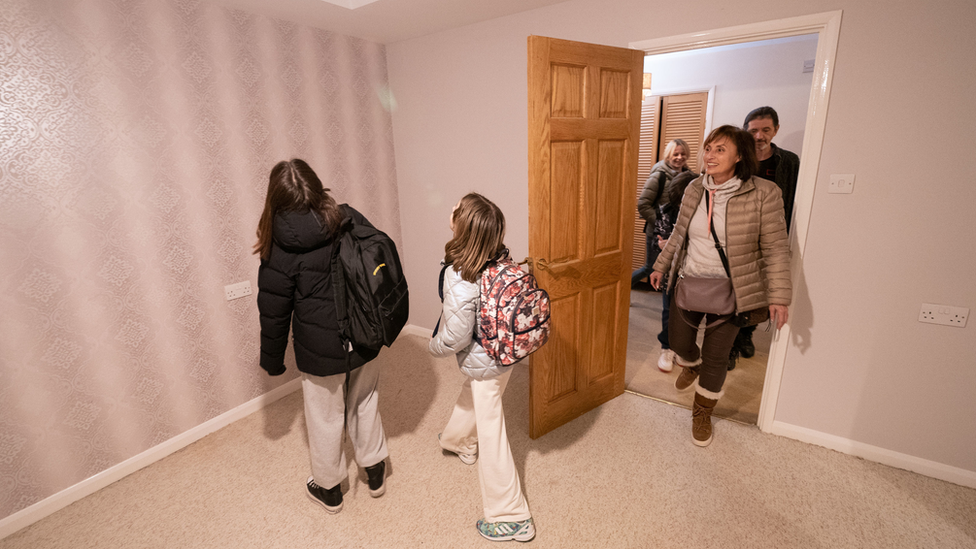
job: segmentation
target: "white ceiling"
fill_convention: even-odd
[[[384,44],[388,44],[474,23],[560,3],[567,0],[377,0],[355,9],[350,9],[322,0],[209,0],[214,3],[254,13],[292,21]],[[362,4],[361,1],[337,0],[339,4],[353,5]]]

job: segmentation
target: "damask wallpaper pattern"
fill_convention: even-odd
[[[246,279],[255,287],[258,260],[251,253],[270,169],[279,159],[306,158],[341,202],[350,202],[399,242],[400,228],[384,47],[364,41],[191,0],[4,0],[0,20],[0,452],[0,519],[12,514],[227,411],[296,376],[293,366],[283,378],[270,378],[258,367],[259,327],[254,297],[225,302],[222,286]]]

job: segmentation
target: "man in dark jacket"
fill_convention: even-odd
[[[763,106],[753,110],[746,116],[743,127],[747,131],[755,138],[759,167],[756,176],[775,182],[782,192],[787,232],[791,226],[793,206],[799,169],[799,159],[797,155],[787,150],[777,147],[772,141],[779,129],[778,113],[772,107]],[[755,330],[755,325],[741,329],[736,339],[730,356],[729,369],[734,368],[737,357],[751,358],[755,353],[755,347],[752,340],[752,335]]]
[[[799,159],[797,155],[787,150],[777,147],[772,141],[779,129],[779,121],[777,113],[772,107],[764,106],[753,110],[746,116],[743,128],[753,135],[756,143],[757,157],[760,164],[757,176],[773,181],[779,186],[783,194],[784,208],[788,232],[791,225],[793,205],[799,169]]]

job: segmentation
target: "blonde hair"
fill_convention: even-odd
[[[489,261],[497,257],[505,248],[503,241],[505,233],[505,218],[500,209],[491,201],[478,193],[470,193],[462,198],[453,213],[454,236],[445,246],[445,263],[452,264],[464,280],[473,283],[477,281],[483,269]]]
[[[684,149],[686,156],[690,158],[690,149],[687,144],[683,139],[677,138],[668,143],[664,151],[664,158],[667,162],[672,155],[676,147],[680,146]],[[670,162],[667,163],[670,165]]]

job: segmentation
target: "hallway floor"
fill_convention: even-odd
[[[637,289],[631,292],[630,320],[628,334],[628,350],[625,381],[626,390],[691,409],[694,392],[690,390],[679,393],[674,387],[674,381],[680,372],[677,366],[669,373],[664,373],[656,367],[662,349],[657,337],[661,327],[662,293]],[[755,356],[749,359],[739,359],[736,368],[728,373],[725,388],[725,396],[720,400],[715,412],[716,416],[751,424],[757,423],[769,349],[774,331],[765,331],[766,323],[759,325],[754,334]]]

